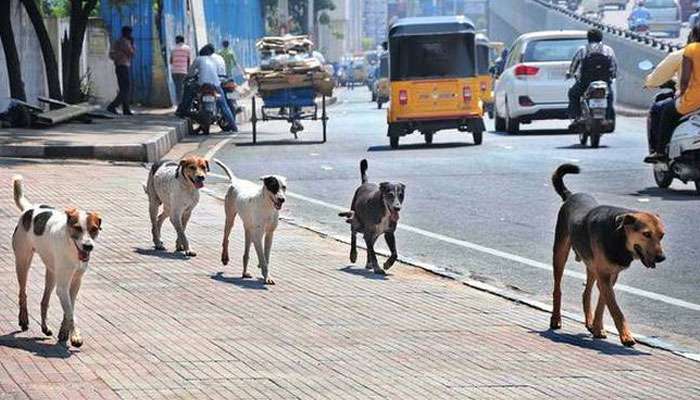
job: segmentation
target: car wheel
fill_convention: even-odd
[[[696,194],[700,195],[700,180],[695,180],[694,182],[696,190]]]
[[[499,116],[498,110],[497,109],[495,103],[494,104],[494,108],[493,112],[494,116],[494,127],[495,131],[499,131],[501,132],[505,130],[505,119]]]
[[[399,136],[393,136],[391,137],[390,138],[390,147],[393,149],[398,149],[399,147]]]
[[[424,131],[423,134],[425,143],[429,145],[433,143],[433,139],[434,133],[433,131]]]
[[[473,133],[473,140],[475,145],[481,145],[483,140],[483,131],[479,130],[474,132]]]
[[[505,130],[510,134],[515,135],[519,134],[520,128],[520,124],[517,118],[511,118],[510,115],[507,99],[506,100],[506,109],[505,126]]]

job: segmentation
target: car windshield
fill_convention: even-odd
[[[523,57],[523,62],[539,62],[562,61],[571,61],[574,55],[578,49],[586,45],[586,39],[582,38],[573,38],[569,39],[551,39],[534,41],[528,44]]]
[[[456,34],[401,37],[391,41],[391,51],[390,76],[392,80],[402,80],[436,78],[464,77],[473,76],[475,71],[474,48],[474,39],[472,35]]]
[[[675,7],[675,1],[673,0],[647,0],[644,5],[648,8],[666,8]]]

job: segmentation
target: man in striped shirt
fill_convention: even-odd
[[[176,45],[171,49],[170,56],[171,74],[175,87],[176,103],[178,104],[182,101],[183,89],[183,83],[188,71],[191,61],[191,48],[185,44],[184,36],[178,35],[175,39]]]

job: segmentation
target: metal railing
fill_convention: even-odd
[[[559,12],[566,15],[570,18],[599,29],[604,32],[615,35],[621,38],[646,45],[653,48],[663,51],[672,52],[683,48],[683,46],[666,42],[658,39],[647,34],[639,34],[626,29],[600,22],[584,16],[568,9],[567,7],[551,3],[546,0],[532,0],[545,7]]]

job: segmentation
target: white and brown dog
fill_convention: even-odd
[[[278,224],[279,212],[286,199],[287,178],[276,175],[270,175],[261,177],[263,184],[259,185],[249,181],[236,178],[229,168],[219,160],[212,160],[224,170],[231,183],[225,197],[225,211],[226,217],[222,248],[221,262],[226,266],[229,261],[229,237],[237,214],[243,222],[245,235],[245,242],[243,258],[243,278],[249,278],[253,277],[247,271],[251,242],[255,248],[265,284],[275,284],[270,275],[269,266],[270,256],[274,232]]]
[[[157,250],[164,250],[165,248],[161,239],[161,228],[165,219],[169,218],[177,234],[176,251],[183,251],[186,256],[196,256],[195,252],[191,251],[185,231],[192,212],[199,200],[199,191],[203,186],[210,168],[207,160],[198,156],[189,156],[177,162],[173,161],[160,161],[153,164],[144,188],[149,198],[149,212],[152,228],[152,237],[154,245]],[[162,212],[158,214],[161,203],[163,207]]]
[[[28,275],[34,253],[38,253],[46,267],[45,284],[41,305],[41,330],[47,337],[53,334],[47,323],[47,313],[51,294],[55,288],[63,309],[64,315],[58,337],[59,342],[66,342],[69,338],[73,346],[80,347],[83,342],[75,323],[74,308],[77,295],[81,285],[82,276],[86,271],[95,240],[101,229],[101,219],[98,213],[81,211],[73,208],[61,212],[45,205],[32,205],[23,194],[22,178],[16,175],[13,179],[14,202],[22,213],[14,232],[12,242],[15,258],[17,278],[19,285],[19,324],[22,330],[27,331],[29,322],[26,290]]]

